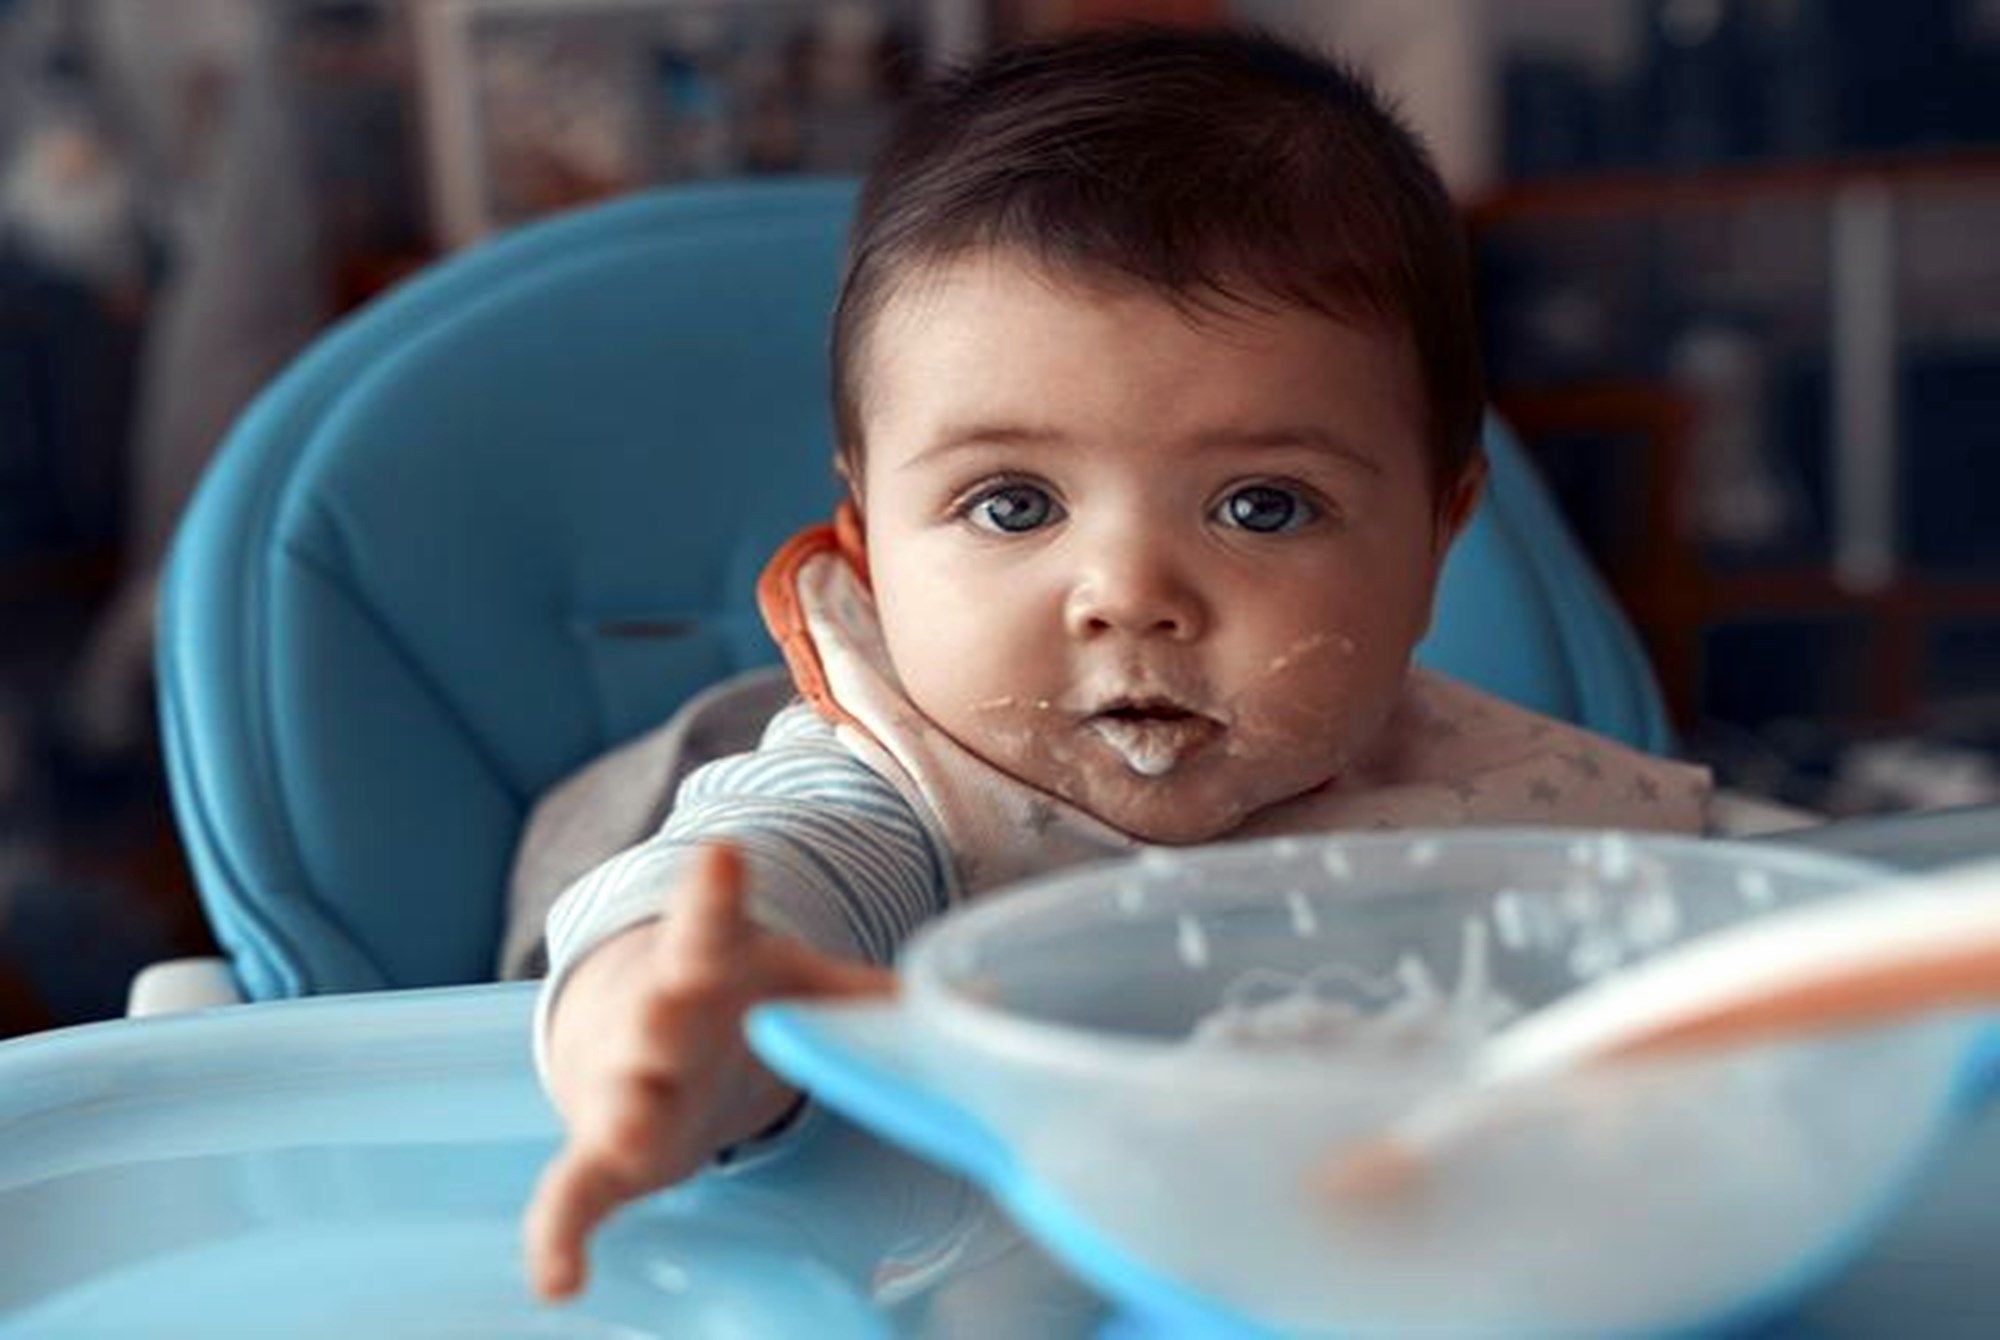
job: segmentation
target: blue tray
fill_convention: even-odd
[[[573,1306],[544,1308],[527,1297],[517,1263],[517,1214],[556,1137],[556,1124],[533,1080],[527,1045],[532,986],[502,986],[329,998],[91,1026],[0,1043],[0,1336],[577,1337],[930,1337],[1061,1340],[1104,1332],[1107,1311],[997,1217],[984,1195],[830,1116],[817,1117],[772,1153],[630,1207],[607,1226],[595,1248],[593,1289]],[[1860,1266],[1769,1335],[1814,1340],[1920,1335],[1945,1339],[2000,1336],[2000,1111],[1992,1111],[1956,1144],[1919,1198]]]
[[[767,1154],[627,1208],[599,1235],[591,1291],[568,1307],[542,1307],[527,1295],[519,1267],[517,1217],[558,1130],[533,1077],[528,1048],[531,985],[336,997],[90,1026],[0,1043],[0,1334],[11,1336],[561,1337],[710,1337],[1091,1336],[1105,1310],[1009,1228],[970,1187],[823,1115]]]

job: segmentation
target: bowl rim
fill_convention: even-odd
[[[948,982],[942,961],[964,940],[1036,917],[1076,896],[1079,888],[1100,886],[1111,870],[1138,869],[1164,852],[1176,866],[1231,866],[1282,853],[1287,859],[1332,848],[1407,849],[1426,841],[1490,849],[1570,851],[1577,842],[1620,838],[1669,855],[1692,855],[1705,863],[1753,856],[1756,868],[1851,881],[1852,888],[1896,877],[1896,869],[1878,860],[1765,839],[1748,840],[1616,829],[1550,826],[1470,826],[1256,837],[1184,847],[1142,846],[1134,853],[1070,867],[990,892],[923,926],[909,940],[897,966],[916,1024],[955,1045],[967,1044],[993,1057],[1056,1071],[1086,1071],[1096,1076],[1160,1066],[1187,1054],[1183,1038],[1147,1038],[1030,1018],[986,1002]],[[1297,1052],[1219,1046],[1202,1052],[1203,1067],[1243,1074],[1300,1073]],[[1357,902],[1377,901],[1401,895],[1386,889],[1357,891]],[[1324,1059],[1337,1066],[1342,1053],[1331,1050]],[[1369,1063],[1378,1070],[1386,1064],[1378,1058]]]

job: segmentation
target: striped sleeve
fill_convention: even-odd
[[[776,715],[755,752],[719,759],[693,772],[681,786],[667,820],[653,837],[606,860],[566,889],[550,912],[547,927],[550,967],[537,1009],[536,1050],[542,1060],[549,1009],[576,965],[591,949],[617,933],[666,912],[677,879],[700,844],[726,839],[742,852],[749,875],[751,916],[770,928],[796,937],[826,953],[887,965],[912,930],[944,909],[947,859],[902,794],[837,742],[830,727],[805,704],[795,704]]]

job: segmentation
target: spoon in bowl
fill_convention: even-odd
[[[1439,1152],[1505,1106],[1506,1096],[1543,1077],[1607,1063],[1732,1047],[1880,1023],[1931,1012],[2000,1007],[2000,860],[1891,881],[1877,888],[1787,908],[1706,935],[1584,987],[1508,1026],[1480,1047],[1468,1081],[1419,1105],[1380,1133],[1335,1151],[1316,1174],[1321,1188],[1335,1198],[1385,1196],[1409,1184]]]

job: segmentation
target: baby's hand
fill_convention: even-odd
[[[631,930],[595,949],[565,988],[550,1029],[550,1088],[567,1128],[567,1143],[545,1171],[527,1211],[524,1232],[528,1276],[537,1294],[554,1300],[578,1293],[586,1278],[585,1241],[618,1204],[688,1177],[722,1148],[765,1131],[799,1099],[756,1060],[743,1038],[743,1016],[751,1006],[774,997],[874,995],[895,989],[892,972],[833,958],[753,925],[744,914],[744,863],[733,847],[705,847],[666,918]]]

